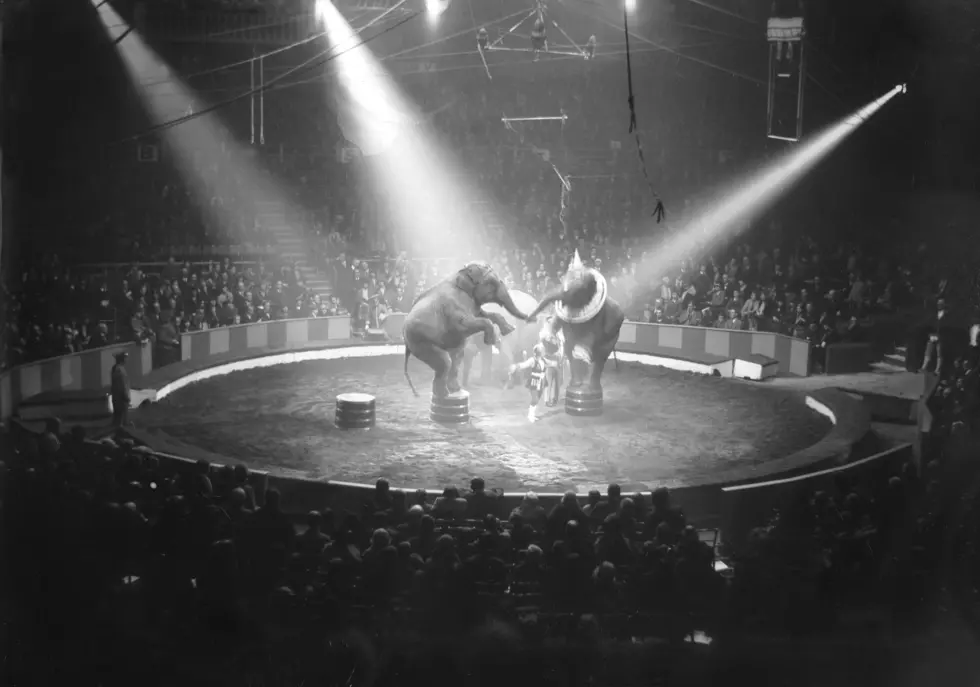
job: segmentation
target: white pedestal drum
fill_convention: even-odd
[[[591,417],[603,415],[603,395],[602,391],[594,391],[586,386],[581,388],[572,388],[566,389],[565,396],[565,412],[569,415],[583,417]]]
[[[367,429],[375,426],[376,418],[376,401],[374,396],[361,393],[345,393],[337,396],[336,401],[335,424],[339,429]]]
[[[441,424],[452,425],[465,424],[469,422],[469,392],[462,390],[441,398],[432,395],[430,407],[430,419],[434,422]]]

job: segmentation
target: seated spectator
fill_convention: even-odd
[[[477,519],[481,520],[488,515],[496,515],[499,507],[500,501],[499,497],[495,494],[486,492],[485,483],[483,478],[478,477],[471,480],[470,487],[470,492],[465,497],[467,504],[465,515],[466,519]]]
[[[307,559],[318,560],[326,547],[330,544],[330,537],[321,531],[322,521],[322,516],[320,512],[316,511],[311,511],[306,517],[307,530],[297,538],[297,551]]]
[[[668,529],[675,537],[679,535],[684,526],[684,517],[682,509],[670,503],[669,490],[665,487],[659,487],[651,493],[652,507],[644,523],[643,536],[649,540],[655,539],[658,535],[660,525],[665,524]]]
[[[430,515],[423,515],[420,521],[417,535],[408,539],[412,546],[413,552],[421,556],[423,560],[428,560],[432,555],[435,549],[437,536],[434,518]]]
[[[547,515],[542,506],[540,506],[537,494],[533,492],[527,492],[518,506],[513,509],[511,516],[518,515],[522,518],[523,522],[529,525],[536,530],[543,527],[546,523]]]
[[[596,541],[596,555],[599,561],[608,561],[616,565],[627,565],[632,562],[633,554],[630,545],[623,532],[622,523],[618,514],[609,514],[602,523],[599,536]]]
[[[583,511],[578,501],[576,492],[572,491],[567,491],[563,496],[561,500],[552,510],[547,517],[547,532],[549,537],[556,538],[563,532],[567,523],[574,520],[583,523],[587,523],[587,516]]]
[[[437,519],[454,520],[463,519],[468,506],[467,501],[460,496],[459,491],[456,487],[447,487],[443,492],[442,496],[436,498],[432,510],[432,516]]]
[[[547,570],[544,564],[544,558],[542,549],[538,546],[533,544],[527,547],[525,556],[521,562],[514,566],[511,572],[511,580],[514,585],[540,585],[545,582],[547,575]]]
[[[619,512],[621,497],[621,489],[620,485],[614,483],[607,486],[606,501],[601,501],[595,505],[590,515],[590,519],[599,522],[604,522],[607,516]]]

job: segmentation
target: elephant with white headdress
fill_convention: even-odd
[[[590,388],[601,393],[601,377],[606,362],[615,349],[625,317],[624,309],[608,295],[606,280],[597,269],[585,267],[576,251],[573,259],[560,284],[545,295],[528,317],[528,321],[535,321],[544,310],[554,303],[554,314],[542,332],[542,338],[562,335],[565,355],[570,363],[571,377],[568,389]]]

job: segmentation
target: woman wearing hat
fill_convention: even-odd
[[[128,376],[125,366],[128,355],[127,351],[119,351],[114,356],[116,362],[111,371],[111,386],[110,390],[113,409],[113,427],[118,428],[126,426],[128,422],[128,413],[131,397]]]
[[[534,346],[532,356],[522,363],[510,366],[510,374],[512,375],[519,371],[530,371],[525,385],[530,393],[530,403],[528,411],[528,419],[531,423],[536,421],[536,408],[544,392],[548,386],[548,370],[557,367],[557,363],[546,358],[544,346],[540,343]]]

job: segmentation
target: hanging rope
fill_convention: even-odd
[[[559,219],[564,231],[566,237],[570,236],[567,221],[567,213],[571,195],[572,185],[570,180],[566,178],[562,178],[560,174],[558,175],[562,180],[562,187],[560,203],[560,210]],[[555,169],[556,173],[559,171]]]
[[[624,5],[624,26],[628,89],[628,104],[630,112],[630,120],[628,132],[634,135],[635,139],[639,163],[645,179],[656,204],[653,214],[659,224],[665,215],[665,208],[651,181],[646,165],[643,147],[637,122],[635,107],[635,98],[633,89],[630,46],[629,41],[630,34],[628,26],[628,13]]]

